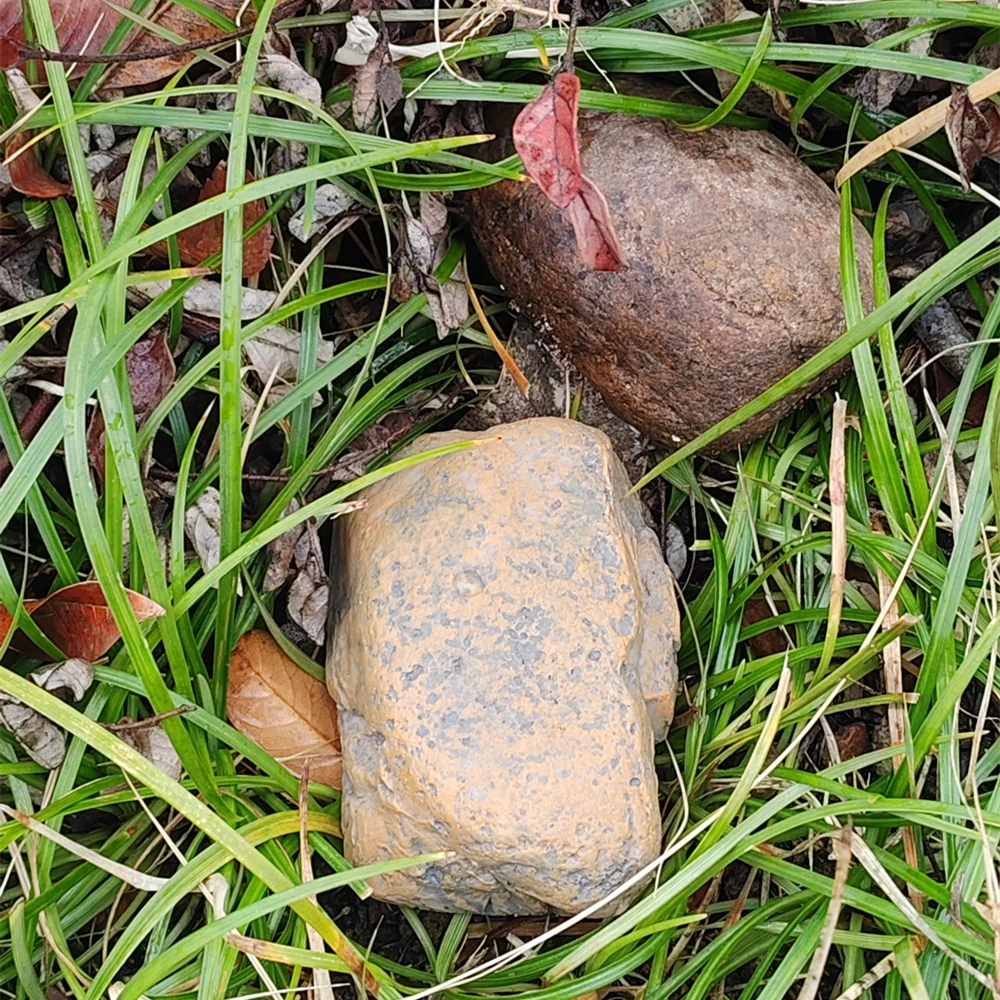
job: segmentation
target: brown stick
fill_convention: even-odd
[[[567,37],[567,46],[558,72],[572,73],[574,69],[574,53],[578,24],[582,14],[582,0],[572,0],[570,22]]]
[[[19,59],[27,61],[35,60],[44,62],[92,64],[112,64],[160,59],[208,48],[238,40],[252,33],[256,25],[250,25],[208,40],[197,41],[156,48],[143,49],[135,52],[98,54],[53,52],[46,49],[34,49],[20,43],[6,35],[0,37],[16,47]],[[275,8],[274,20],[293,15],[310,0],[286,0]]]
[[[194,710],[194,705],[182,705],[172,710],[152,716],[142,720],[103,724],[103,728],[115,733],[126,731],[132,731],[153,728],[165,719],[181,715]]]

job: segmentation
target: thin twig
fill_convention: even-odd
[[[103,724],[103,728],[114,733],[140,730],[154,727],[164,720],[193,711],[196,706],[190,705],[182,705],[172,710],[154,715],[142,720]]]
[[[582,14],[582,0],[572,0],[570,22],[567,37],[567,46],[560,65],[559,72],[564,73],[574,73],[574,54],[578,24]]]

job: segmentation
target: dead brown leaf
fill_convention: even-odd
[[[121,18],[121,14],[102,0],[49,0],[49,7],[61,50],[94,53],[100,52]],[[7,44],[0,52],[0,66],[5,67],[18,64],[17,44],[25,44],[22,4],[21,0],[4,0],[0,5],[0,36],[6,36]]]
[[[178,251],[183,263],[190,265],[200,264],[213,255],[221,252],[224,226],[223,218],[220,213],[177,234]],[[269,222],[251,236],[243,240],[243,277],[252,277],[260,273],[268,263],[273,242],[273,233]],[[203,186],[198,199],[199,204],[226,191],[226,162],[217,164],[209,178]],[[267,210],[263,200],[257,199],[244,206],[244,226],[247,231]],[[254,180],[252,174],[246,173],[247,184]],[[165,245],[157,245],[157,249],[165,253]]]
[[[43,167],[39,159],[37,146],[26,148],[31,138],[30,132],[23,132],[16,135],[8,141],[5,152],[7,166],[14,189],[25,195],[42,199],[52,199],[65,196],[71,192],[71,186],[55,180]]]
[[[126,354],[126,367],[136,427],[140,428],[163,399],[173,384],[176,376],[176,366],[169,346],[166,329],[139,340]],[[103,479],[105,460],[105,427],[102,414],[98,411],[93,415],[88,428],[88,450],[92,465]]]
[[[780,628],[773,628],[750,637],[748,643],[755,656],[760,657],[779,655],[787,651],[788,643]],[[742,619],[743,628],[752,625],[774,618],[774,613],[766,600],[762,598],[752,598],[745,603]],[[778,610],[783,611],[788,609],[780,605]]]
[[[342,771],[340,741],[337,723],[337,706],[322,683],[297,666],[283,651],[267,631],[255,630],[245,634],[239,641],[230,660],[227,697],[227,709],[230,721],[237,729],[282,763],[294,774],[301,775],[304,761],[309,760],[311,778],[335,788],[341,787]]]
[[[48,0],[60,51],[97,55],[121,20],[122,13],[104,0]],[[171,75],[197,58],[196,52],[181,52],[119,65],[113,70],[107,82],[108,87],[120,88],[144,85]],[[211,43],[226,33],[189,8],[173,2],[156,4],[152,16],[158,26],[191,42]],[[21,0],[0,0],[0,37],[7,36],[6,42],[0,49],[0,67],[16,65],[20,62],[17,46],[25,43]],[[121,51],[161,50],[167,45],[160,34],[140,29]],[[231,19],[236,17],[242,5],[240,0],[200,0],[206,6]],[[80,64],[75,72],[80,75],[87,67]],[[248,12],[252,22],[253,6]]]
[[[103,656],[120,637],[120,632],[99,584],[95,582],[85,582],[67,586],[40,600],[25,600],[24,608],[43,633],[68,657],[81,659],[92,662]],[[166,612],[154,601],[134,591],[125,591],[138,621],[161,616]],[[0,642],[5,638],[13,623],[12,615],[0,606]],[[15,637],[18,647],[27,649],[28,645],[19,637]],[[40,651],[32,649],[38,656]]]
[[[469,315],[469,300],[464,262],[460,262],[448,280],[441,283],[433,273],[445,256],[450,238],[447,207],[442,194],[424,190],[420,195],[420,218],[407,217],[400,233],[402,260],[393,291],[398,300],[405,301],[416,290],[424,292],[427,298],[426,310],[434,320],[441,339],[463,324]]]
[[[1000,151],[1000,111],[989,98],[974,104],[970,98],[967,88],[957,88],[953,91],[945,122],[945,131],[958,165],[963,187],[968,191],[972,175],[980,160]]]

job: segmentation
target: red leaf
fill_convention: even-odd
[[[586,176],[582,176],[579,194],[566,208],[566,214],[573,227],[581,255],[589,267],[598,271],[620,271],[623,267],[623,255],[611,221],[606,200],[600,190]]]
[[[222,250],[224,220],[220,213],[179,233],[177,239],[179,253],[183,263],[190,265],[200,264],[207,258]],[[252,236],[243,241],[243,277],[251,277],[260,273],[269,261],[273,240],[271,226],[268,222]],[[202,188],[198,199],[199,204],[226,191],[226,163],[220,162]],[[259,199],[244,205],[244,226],[246,230],[264,214],[267,205]],[[248,172],[246,179],[248,183],[255,179]]]
[[[513,142],[526,170],[549,200],[559,208],[566,208],[579,193],[582,174],[577,132],[578,101],[581,81],[574,73],[559,73],[534,101],[524,107],[513,124]]]
[[[126,355],[126,367],[136,429],[140,428],[163,399],[173,384],[176,376],[176,366],[168,344],[167,333],[165,329],[138,340]],[[98,410],[93,414],[88,430],[88,450],[92,464],[103,483],[105,468],[105,427],[102,412]]]
[[[38,157],[37,146],[25,149],[31,138],[30,133],[22,132],[12,138],[6,145],[6,162],[14,189],[25,195],[43,199],[52,199],[64,196],[70,193],[71,187],[56,180],[43,169]]]
[[[583,174],[578,142],[577,125],[580,81],[573,73],[559,73],[537,98],[521,111],[513,125],[513,141],[527,172],[552,204],[564,211],[574,230],[581,255],[589,268],[600,271],[618,271],[624,266],[621,248],[617,239],[604,196],[594,183]]]
[[[120,632],[109,609],[100,585],[94,582],[85,582],[68,586],[40,600],[28,600],[24,602],[25,609],[44,634],[69,658],[79,658],[92,662],[103,656],[120,637]],[[138,620],[142,621],[165,614],[164,609],[155,602],[133,591],[126,591],[129,601]],[[0,642],[12,625],[12,616],[4,609],[0,609]],[[37,650],[29,649],[30,645],[19,639],[18,646],[37,654]]]

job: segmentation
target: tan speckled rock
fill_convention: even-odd
[[[328,686],[338,704],[344,771],[343,820],[346,856],[356,865],[439,850],[455,851],[455,858],[371,880],[377,896],[429,909],[511,914],[577,911],[600,899],[656,856],[660,845],[660,821],[653,758],[654,731],[661,738],[673,714],[679,620],[670,575],[623,470],[604,433],[571,420],[538,418],[492,428],[475,447],[421,463],[368,489],[366,508],[341,521],[331,575],[341,583],[331,605]],[[470,436],[466,431],[423,436],[419,451]]]

